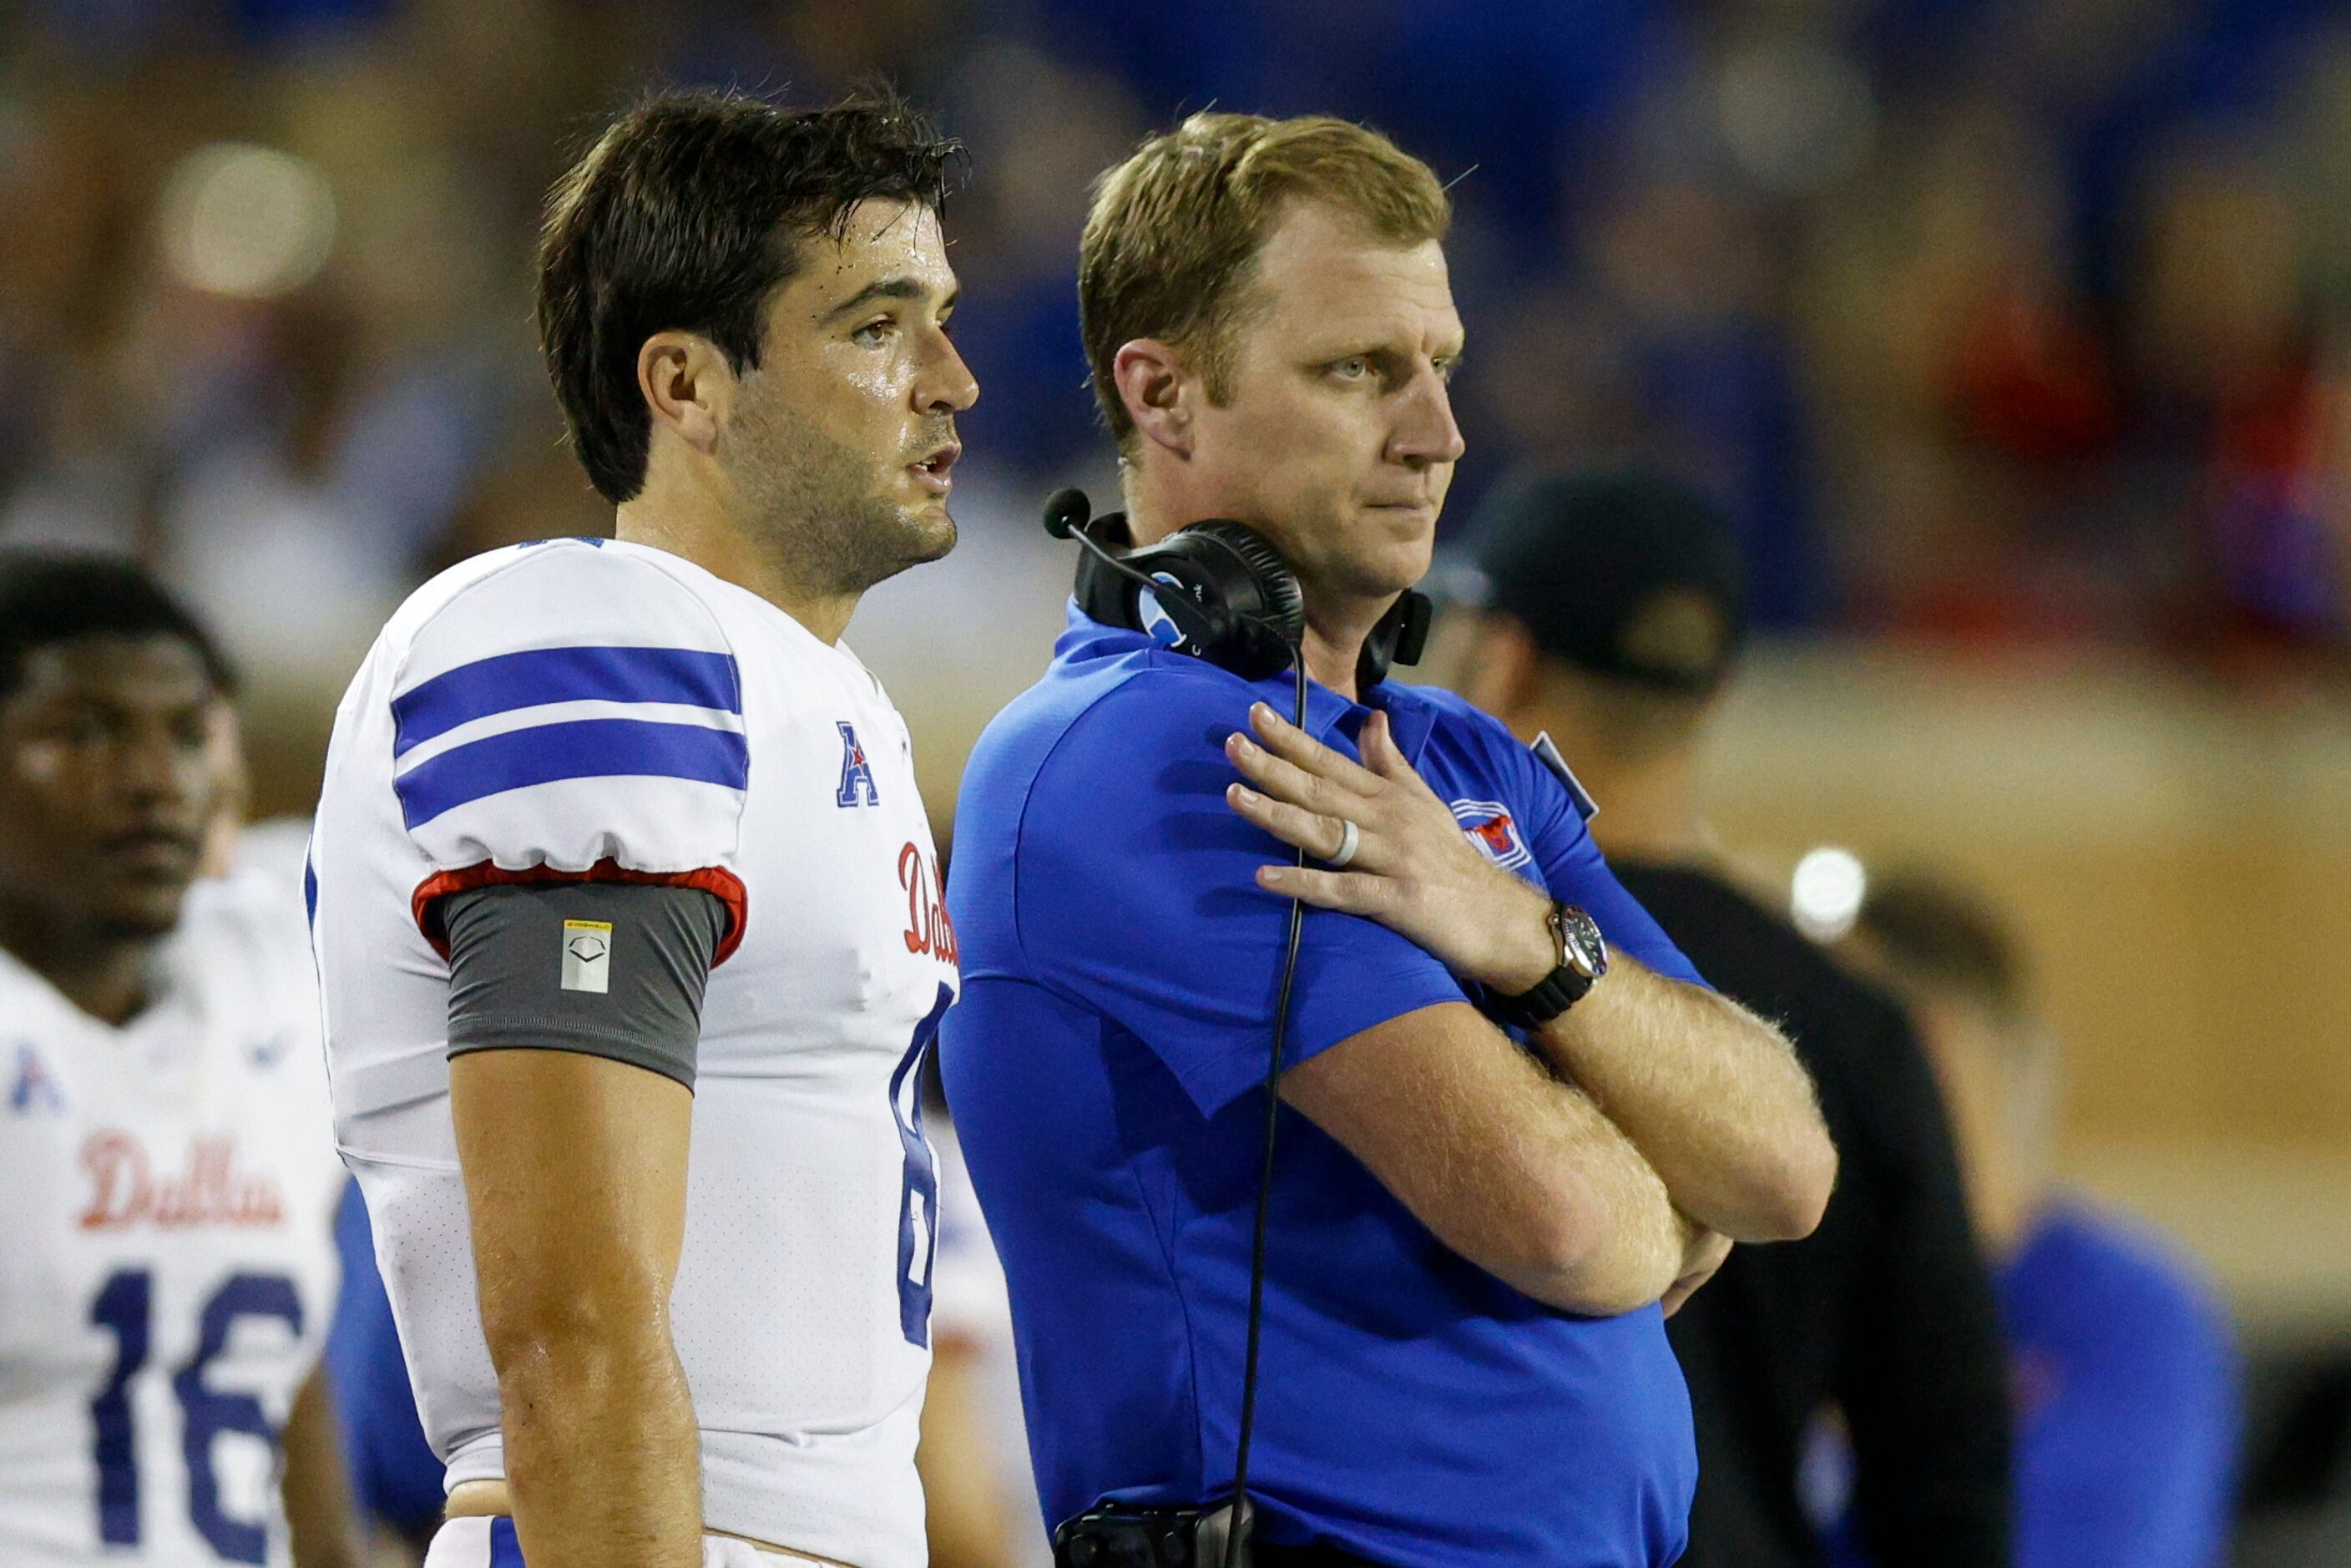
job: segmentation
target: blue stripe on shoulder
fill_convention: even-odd
[[[606,777],[670,777],[743,789],[747,784],[748,747],[742,733],[693,726],[624,719],[577,720],[510,731],[459,746],[399,775],[393,781],[408,828],[414,829],[449,810],[486,796],[565,779]]]
[[[513,1520],[507,1516],[495,1516],[491,1519],[489,1534],[490,1554],[488,1568],[527,1568]]]
[[[476,718],[525,707],[578,700],[681,704],[741,714],[739,671],[731,654],[672,647],[626,646],[573,646],[525,651],[485,658],[445,672],[393,698],[392,706],[396,728],[394,756]]]

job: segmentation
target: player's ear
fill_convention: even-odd
[[[641,347],[636,368],[639,389],[648,406],[655,434],[666,428],[689,445],[706,454],[714,451],[726,418],[736,381],[730,364],[714,344],[699,335],[666,329],[650,336]]]
[[[1139,436],[1180,456],[1189,456],[1192,449],[1192,398],[1197,392],[1187,385],[1184,369],[1176,352],[1165,343],[1154,338],[1131,340],[1121,346],[1113,359],[1113,376],[1117,390]]]

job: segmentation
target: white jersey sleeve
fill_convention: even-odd
[[[716,618],[692,591],[643,556],[562,540],[521,549],[440,604],[410,636],[390,679],[392,783],[407,835],[429,867],[413,899],[426,936],[440,946],[430,906],[440,895],[491,883],[581,878],[700,885],[727,904],[731,921],[721,958],[741,939],[747,903],[736,864],[749,767],[740,670]]]
[[[308,862],[338,1134],[374,1219],[376,1250],[429,1437],[456,1484],[506,1473],[500,1392],[481,1323],[467,1202],[448,1098],[449,968],[429,946],[434,897],[468,885],[592,876],[705,887],[737,915],[700,1009],[686,1215],[669,1328],[694,1402],[708,1527],[864,1568],[922,1568],[925,1529],[914,1454],[928,1365],[938,1188],[914,1091],[957,982],[956,946],[904,723],[865,666],[765,600],[676,556],[621,540],[521,546],[465,561],[424,586],[392,617],[339,706]]]

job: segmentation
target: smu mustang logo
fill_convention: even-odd
[[[1449,808],[1466,834],[1488,859],[1502,869],[1514,871],[1531,862],[1533,855],[1509,809],[1501,802],[1488,800],[1456,800]]]
[[[847,721],[837,721],[837,727],[844,744],[844,757],[841,779],[836,798],[839,807],[852,808],[861,805],[878,805],[878,791],[865,751],[856,736],[853,726]]]

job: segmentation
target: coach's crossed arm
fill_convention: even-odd
[[[1473,1009],[1458,1002],[1420,1009],[1360,1032],[1283,1073],[1281,1096],[1348,1149],[1447,1246],[1529,1296],[1564,1311],[1614,1316],[1659,1301],[1686,1271],[1700,1236],[1673,1207],[1664,1184],[1628,1139],[1577,1088],[1551,1077]]]

